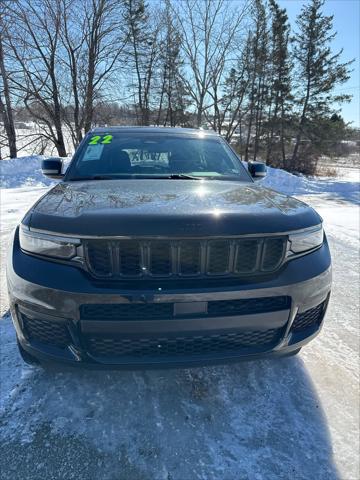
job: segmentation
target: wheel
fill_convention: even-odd
[[[20,343],[18,339],[17,338],[17,343],[19,351],[20,354],[24,362],[29,365],[36,366],[34,365],[39,365],[39,361],[25,350],[23,348]]]

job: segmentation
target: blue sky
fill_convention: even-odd
[[[348,122],[352,122],[353,126],[360,127],[360,64],[359,60],[360,56],[360,0],[326,0],[323,10],[326,15],[334,15],[334,28],[338,33],[333,42],[334,52],[343,48],[343,61],[347,61],[356,58],[352,66],[353,71],[351,77],[347,83],[342,85],[337,91],[352,94],[353,98],[350,104],[343,104],[341,107],[343,119]],[[295,20],[306,0],[278,0],[282,8],[286,8],[290,22],[293,28],[295,27]]]

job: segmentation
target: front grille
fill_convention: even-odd
[[[87,266],[90,272],[98,278],[136,278],[152,276],[159,277],[193,277],[206,276],[210,277],[221,276],[242,276],[273,272],[279,268],[284,258],[286,247],[286,237],[271,237],[262,239],[253,238],[239,239],[205,240],[139,240],[88,240],[84,242]]]
[[[291,330],[294,331],[301,331],[307,328],[315,325],[319,325],[323,317],[325,302],[323,302],[317,306],[302,313],[298,313],[295,318],[292,325]]]
[[[224,352],[229,353],[239,353],[242,349],[257,348],[263,348],[278,342],[281,334],[281,329],[269,329],[262,331],[247,331],[222,334],[173,337],[145,338],[136,339],[126,338],[90,337],[87,340],[87,347],[90,354],[97,357],[130,357],[134,358],[148,357],[192,355],[213,354]]]
[[[82,320],[96,320],[113,321],[130,320],[154,320],[169,319],[174,317],[174,303],[128,303],[126,304],[88,304],[80,306],[80,316]],[[248,299],[223,300],[217,301],[209,301],[207,311],[201,314],[197,313],[193,314],[194,317],[205,316],[215,317],[218,316],[228,316],[243,315],[279,311],[290,308],[291,297],[283,296],[276,297],[268,297]]]
[[[25,335],[30,341],[34,340],[42,343],[64,348],[71,342],[68,328],[63,324],[45,320],[30,318],[23,314],[21,316],[23,323]]]

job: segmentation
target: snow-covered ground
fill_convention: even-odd
[[[295,195],[313,205],[323,217],[332,252],[334,271],[333,293],[324,329],[319,337],[304,349],[298,357],[199,369],[147,371],[143,372],[49,372],[25,366],[18,355],[4,290],[5,245],[12,229],[32,203],[49,188],[49,182],[41,176],[39,157],[0,162],[2,187],[1,196],[1,285],[3,318],[0,322],[1,387],[0,418],[0,477],[6,479],[127,479],[172,480],[305,479],[330,479],[359,480],[359,170],[349,169],[339,177],[312,179],[294,176],[271,168],[265,183],[272,188]]]

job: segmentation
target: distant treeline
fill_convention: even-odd
[[[50,142],[61,157],[67,154],[64,132],[70,132],[73,147],[77,146],[87,131],[94,125],[126,124],[179,126],[212,128],[234,144],[245,160],[260,158],[271,164],[294,171],[313,172],[320,154],[342,153],[340,146],[353,133],[335,109],[342,103],[351,100],[345,85],[339,89],[349,78],[351,61],[342,60],[342,52],[332,51],[333,18],[322,13],[323,0],[311,0],[305,3],[297,20],[295,28],[291,30],[286,11],[273,0],[255,0],[231,2],[227,0],[5,0],[0,3],[0,119],[3,125],[0,141],[13,158],[18,153],[15,123],[31,121],[41,127],[28,134],[29,141],[42,139],[42,144]]]

